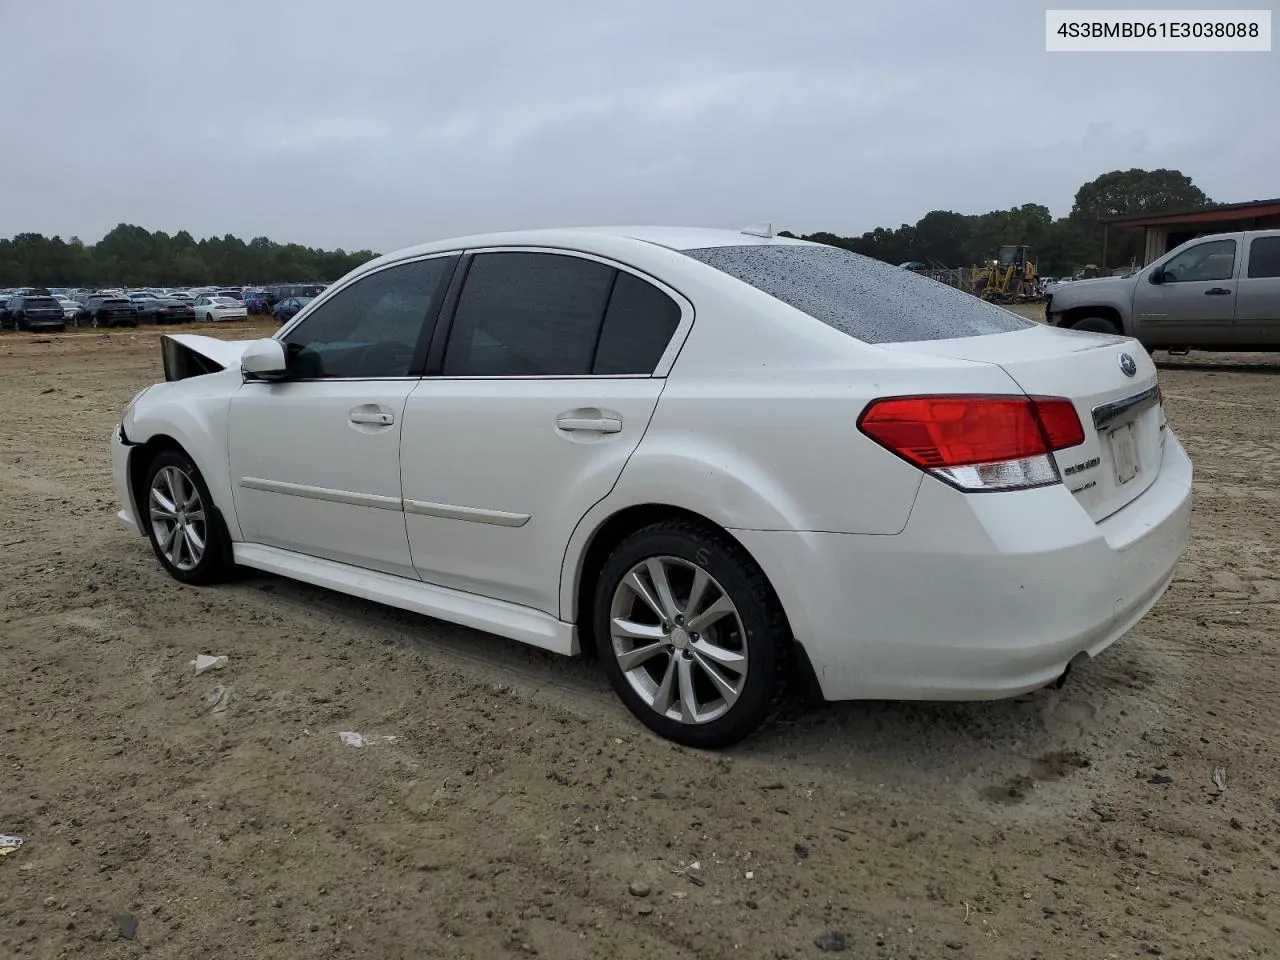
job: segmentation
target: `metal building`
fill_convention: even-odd
[[[1108,248],[1111,231],[1121,229],[1144,229],[1145,241],[1143,247],[1143,266],[1149,264],[1180,244],[1203,234],[1220,233],[1259,229],[1280,228],[1280,198],[1204,207],[1183,212],[1129,216],[1104,220],[1103,264],[1107,263]]]

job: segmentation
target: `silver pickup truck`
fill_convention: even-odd
[[[1086,331],[1122,334],[1138,339],[1147,349],[1249,351],[1280,350],[1280,229],[1207,235],[1191,240],[1133,274],[1053,285],[1046,298],[1046,321],[1052,325]]]

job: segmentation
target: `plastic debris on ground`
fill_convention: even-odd
[[[391,743],[396,742],[402,738],[395,736],[368,736],[352,731],[343,731],[338,734],[342,743],[349,746],[361,748],[380,743]]]
[[[23,839],[17,836],[0,834],[0,857],[5,856],[18,850],[24,843]]]
[[[194,670],[194,674],[197,676],[209,670],[217,670],[222,668],[227,665],[229,658],[224,655],[213,656],[215,655],[198,654],[190,663]]]
[[[230,705],[231,695],[230,689],[222,685],[218,685],[208,696],[208,701],[211,705],[211,712],[216,713],[221,713],[226,711]]]

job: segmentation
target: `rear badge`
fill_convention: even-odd
[[[1137,364],[1133,357],[1127,353],[1121,353],[1118,358],[1119,365],[1122,372],[1128,377],[1135,377],[1137,370]]]

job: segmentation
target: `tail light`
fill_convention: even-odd
[[[887,398],[873,402],[858,419],[859,430],[891,452],[963,491],[982,491],[1022,489],[1057,484],[1061,479],[1052,452],[1084,443],[1084,431],[1073,403],[1066,398],[987,395],[940,395],[934,396]]]

